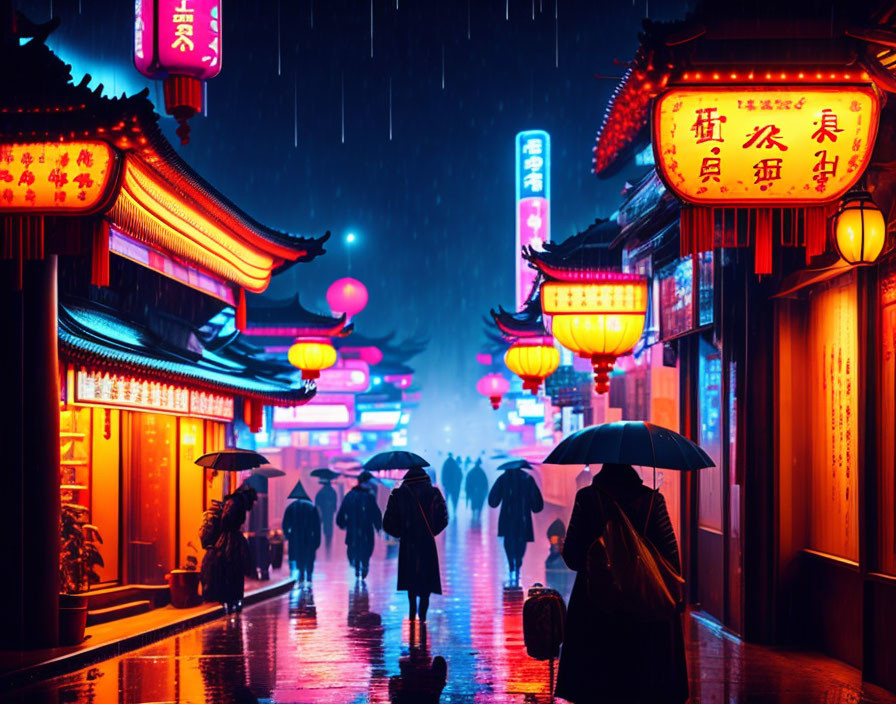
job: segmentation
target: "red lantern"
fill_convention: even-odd
[[[490,373],[481,378],[477,384],[477,391],[484,396],[488,397],[494,410],[498,410],[502,399],[503,395],[509,391],[510,387],[509,381],[499,374],[495,373]]]
[[[220,0],[135,0],[135,37],[134,60],[137,70],[147,78],[164,79],[165,112],[175,117],[179,124],[177,131],[183,145],[189,143],[190,128],[186,121],[203,109],[202,82],[218,75],[221,65]]]
[[[354,278],[343,278],[334,282],[329,288],[326,295],[327,302],[335,316],[343,313],[351,317],[362,311],[366,307],[368,300],[368,292],[364,284]]]

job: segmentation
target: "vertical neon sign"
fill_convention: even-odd
[[[537,274],[520,255],[523,246],[531,246],[537,250],[542,249],[544,243],[550,241],[550,138],[547,132],[540,130],[528,130],[516,134],[516,298],[517,310],[522,307],[532,290]]]

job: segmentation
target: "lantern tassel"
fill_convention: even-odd
[[[765,208],[757,211],[755,225],[754,262],[754,272],[758,275],[771,275],[773,270],[772,253],[772,214],[770,209]]]
[[[110,230],[108,221],[103,218],[95,228],[93,234],[91,265],[91,284],[104,287],[109,286],[110,278],[110,269],[109,250]]]
[[[235,313],[235,326],[238,331],[245,332],[247,325],[247,315],[245,289],[239,288],[238,301]]]

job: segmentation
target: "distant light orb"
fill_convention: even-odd
[[[332,311],[336,315],[344,313],[351,317],[362,311],[366,306],[369,298],[367,289],[362,282],[352,278],[342,278],[332,283],[327,291],[326,300]]]
[[[356,241],[356,234],[349,232],[346,236],[346,243],[350,244]]]

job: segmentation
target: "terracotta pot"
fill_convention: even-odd
[[[199,570],[172,570],[168,577],[171,596],[171,604],[176,608],[187,608],[198,605],[202,602],[199,593],[199,587],[201,576]]]
[[[73,607],[61,606],[59,610],[59,642],[61,646],[78,645],[84,641],[88,609],[86,605]]]
[[[69,608],[88,607],[88,594],[75,594],[59,593],[59,602],[60,608]]]
[[[282,566],[284,554],[284,542],[270,542],[271,564],[272,568],[278,569]]]

